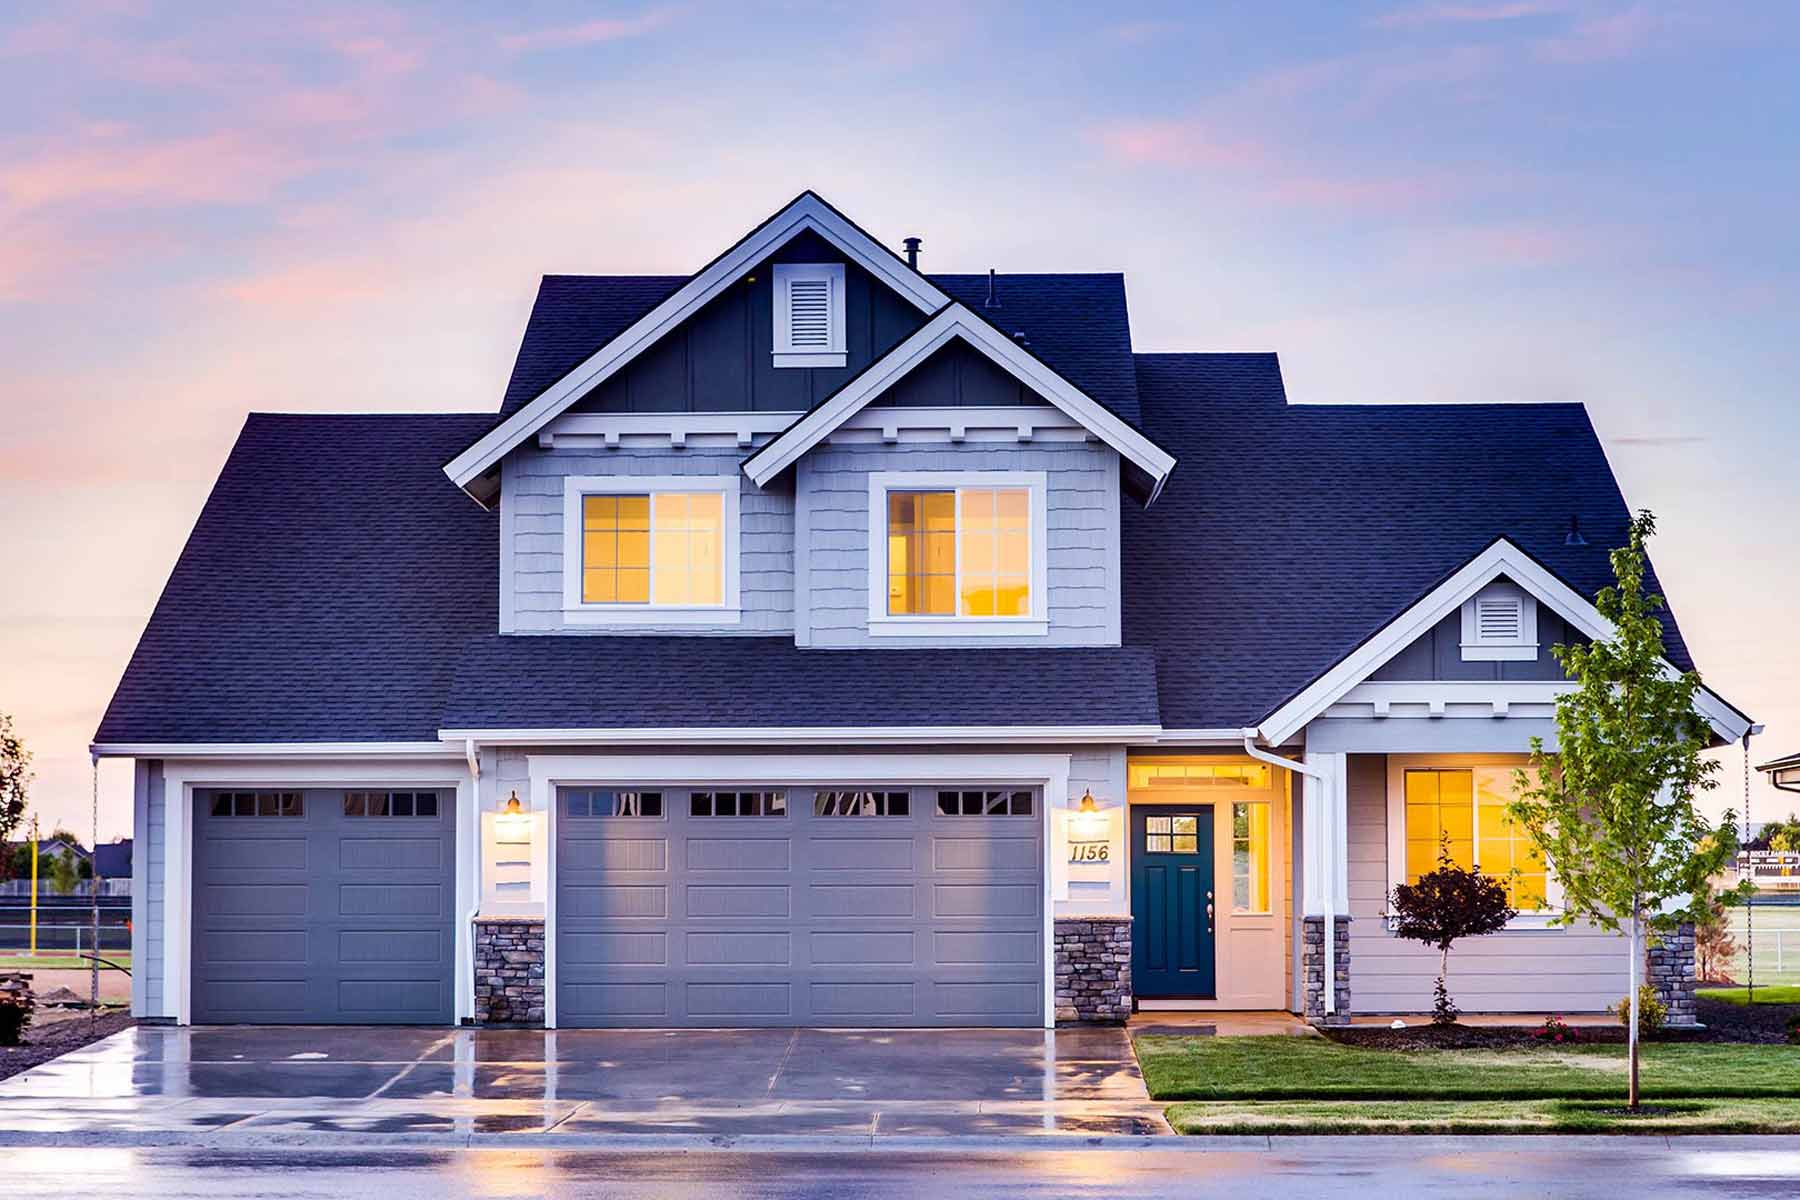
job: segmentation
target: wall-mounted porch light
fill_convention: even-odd
[[[1071,860],[1076,862],[1079,846],[1107,842],[1109,838],[1110,823],[1106,814],[1101,811],[1090,790],[1085,790],[1076,810],[1069,815],[1067,825],[1068,839],[1071,845]],[[1096,854],[1095,859],[1104,861],[1105,856]]]
[[[495,817],[496,840],[509,843],[529,842],[532,816],[524,810],[515,789],[511,794],[501,810]]]

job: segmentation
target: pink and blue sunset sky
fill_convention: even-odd
[[[1800,749],[1799,570],[1785,548],[1800,494],[1792,381],[1800,377],[1800,240],[1791,210],[1800,184],[1800,91],[1792,83],[1800,17],[1789,5],[1524,0],[1272,6],[889,4],[171,5],[9,5],[0,16],[0,538],[0,698],[37,754],[36,810],[87,833],[90,734],[247,410],[481,410],[495,407],[542,272],[690,272],[803,187],[814,187],[890,244],[920,234],[928,270],[1126,270],[1138,350],[1277,350],[1294,402],[1585,401],[1630,501],[1659,513],[1658,569],[1708,682],[1768,725],[1758,756]],[[102,837],[129,831],[129,771],[102,765]],[[1759,817],[1788,809],[1758,783]]]

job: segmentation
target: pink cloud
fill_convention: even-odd
[[[1244,140],[1220,136],[1200,122],[1177,120],[1122,121],[1101,129],[1098,135],[1102,146],[1113,156],[1136,164],[1183,168],[1206,167],[1248,167],[1266,162],[1269,154],[1264,147]]]
[[[1507,224],[1420,230],[1406,234],[1404,256],[1418,268],[1439,271],[1522,269],[1556,266],[1581,258],[1588,249],[1592,238],[1579,237],[1571,231],[1529,223]]]
[[[1391,28],[1409,28],[1440,24],[1484,24],[1506,22],[1539,16],[1552,15],[1566,10],[1567,4],[1556,0],[1507,0],[1493,3],[1441,3],[1394,11],[1377,18],[1375,25]]]
[[[516,54],[546,49],[562,49],[639,37],[655,31],[668,23],[673,14],[669,9],[653,9],[634,17],[597,19],[573,25],[547,28],[503,36],[500,40],[501,47]]]
[[[1668,16],[1642,7],[1635,7],[1617,13],[1582,21],[1565,34],[1540,41],[1535,48],[1536,56],[1545,61],[1568,64],[1581,64],[1614,60],[1629,57],[1650,47],[1672,22]]]
[[[304,171],[308,164],[293,152],[233,131],[155,141],[119,142],[109,138],[29,155],[0,157],[0,212],[95,200],[177,203],[239,201],[265,196],[274,185]]]

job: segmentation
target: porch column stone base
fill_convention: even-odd
[[[1302,954],[1304,1019],[1313,1026],[1349,1025],[1351,1008],[1349,915],[1335,916],[1335,1011],[1327,1015],[1324,1004],[1325,964],[1324,917],[1316,915],[1303,917],[1303,941]]]
[[[481,917],[474,921],[475,1023],[485,1025],[518,1025],[543,1027],[545,1017],[545,923],[541,917]]]
[[[1685,923],[1668,932],[1652,935],[1646,950],[1646,980],[1667,1009],[1665,1024],[1672,1027],[1693,1027],[1698,1024],[1695,1000],[1696,974],[1696,947],[1694,925]]]
[[[1124,1024],[1131,1014],[1133,1001],[1131,977],[1132,917],[1126,916],[1058,917],[1054,922],[1055,1021],[1059,1024],[1081,1022]]]

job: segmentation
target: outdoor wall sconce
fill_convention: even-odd
[[[1101,812],[1090,790],[1085,790],[1076,810],[1068,816],[1067,829],[1071,862],[1105,862],[1110,860],[1110,823],[1106,814]]]
[[[502,809],[495,817],[495,825],[497,840],[508,843],[521,843],[529,841],[532,817],[523,808],[515,790],[509,797]]]

